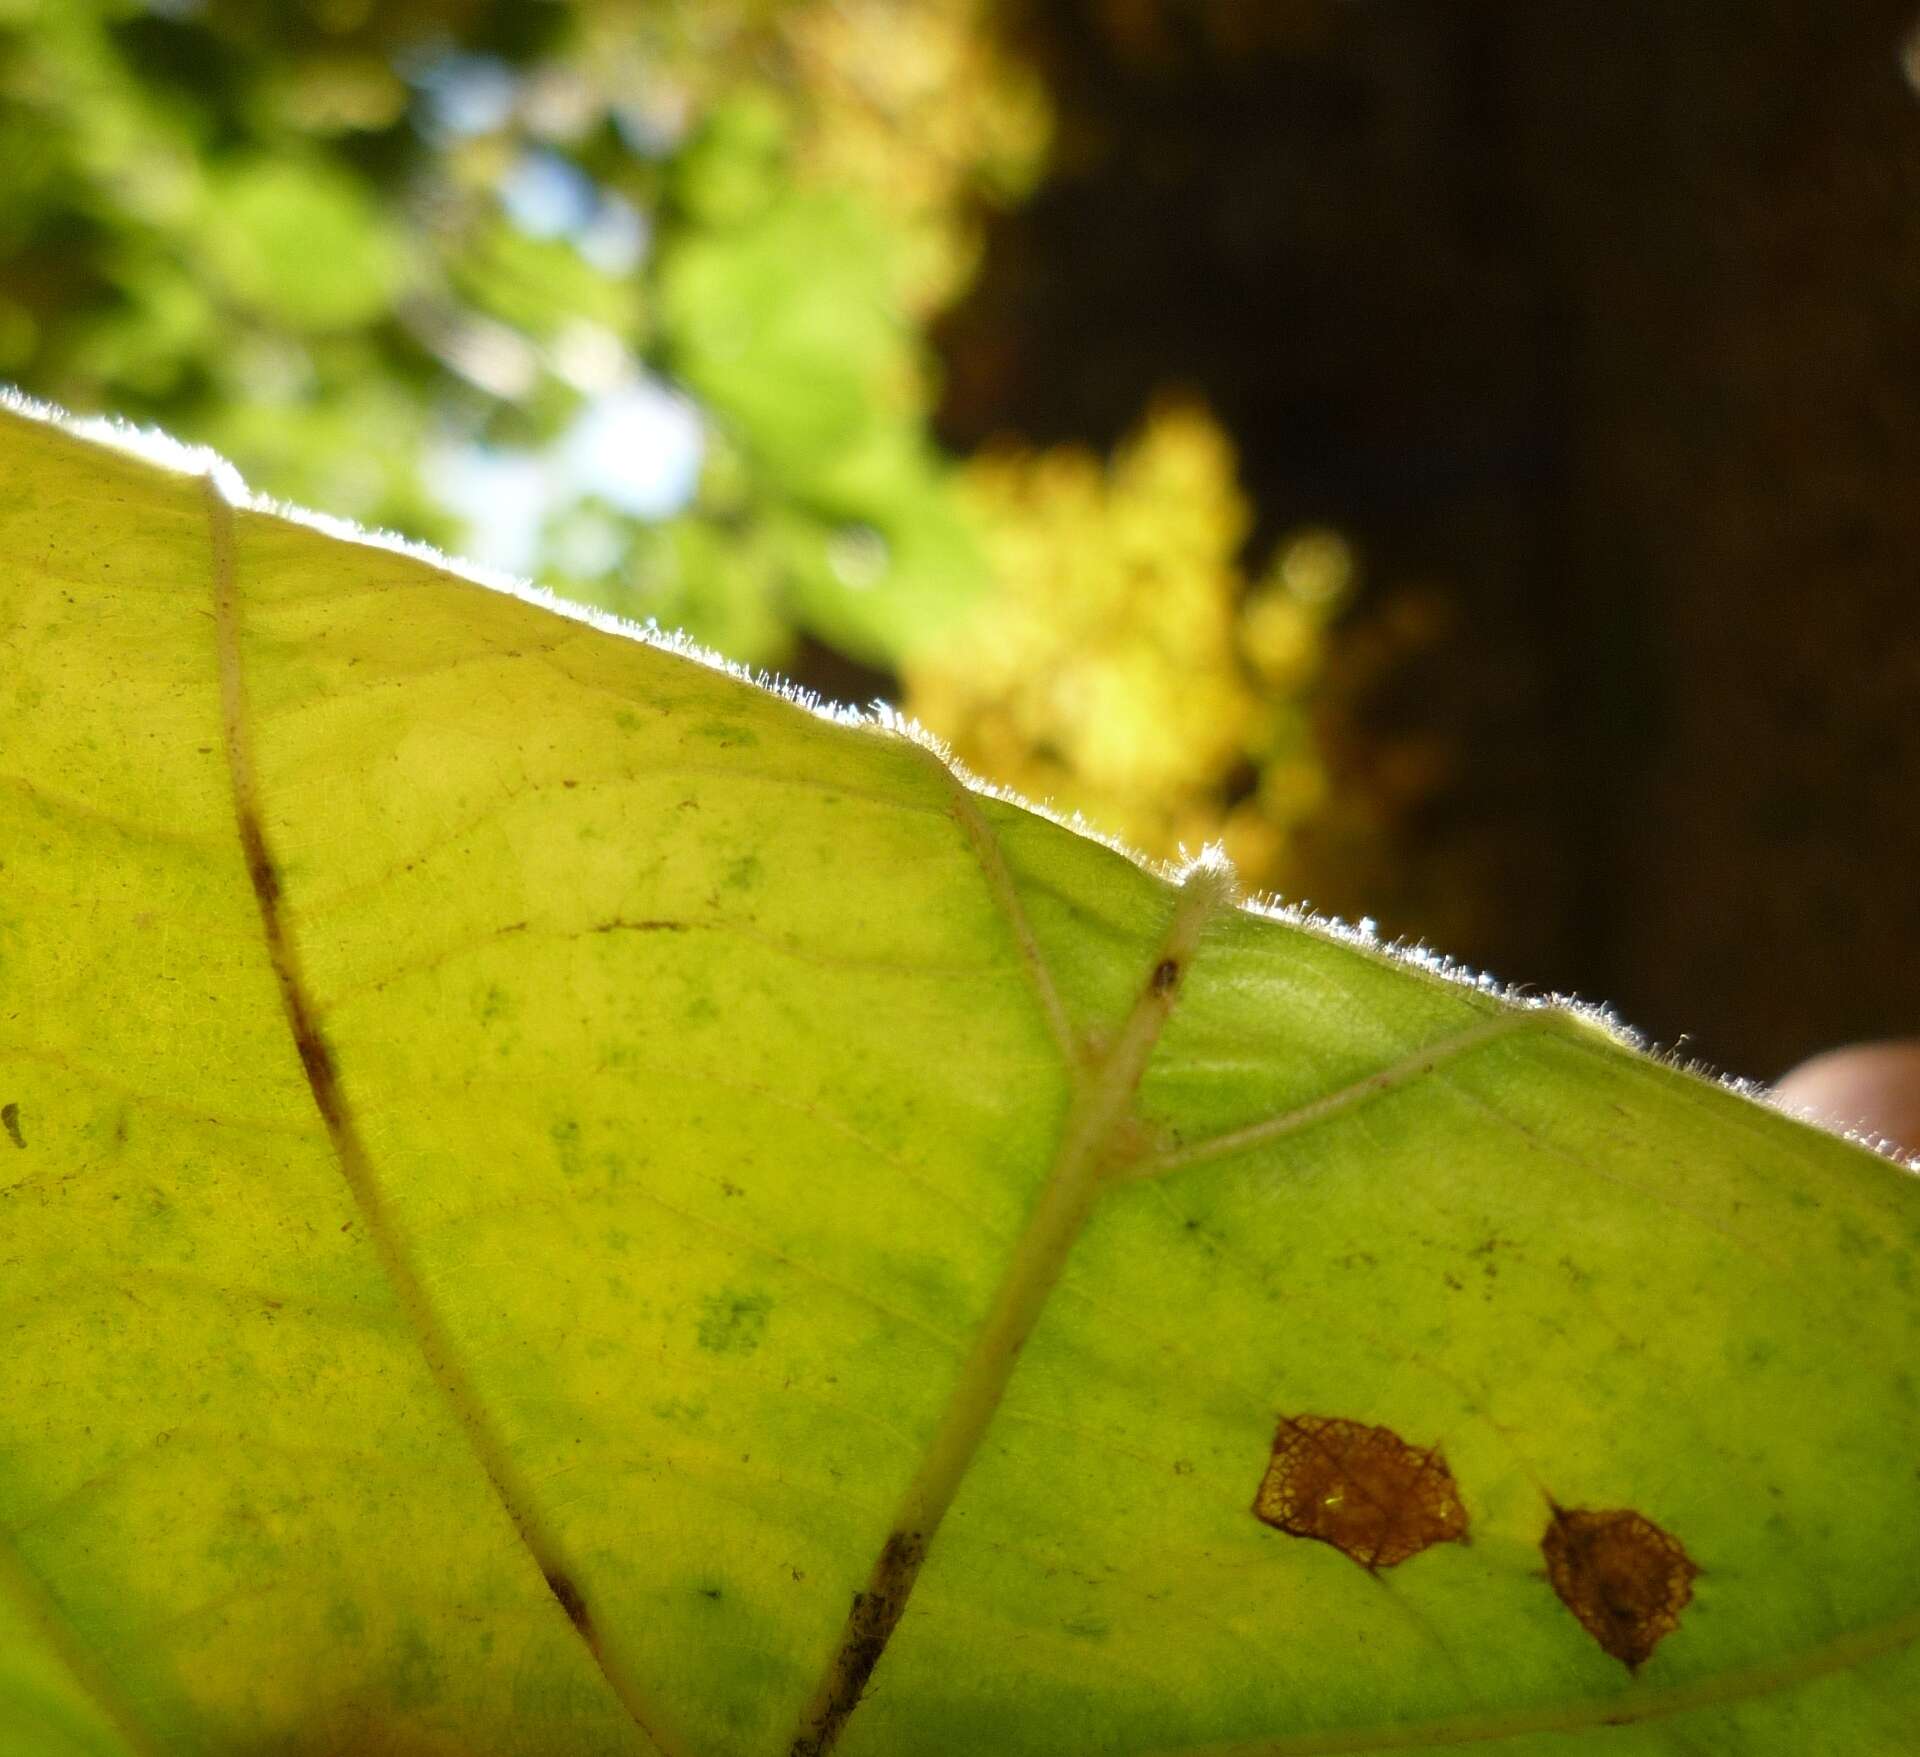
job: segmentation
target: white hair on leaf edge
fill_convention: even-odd
[[[1107,849],[1161,881],[1179,885],[1198,872],[1218,875],[1236,908],[1371,958],[1519,1009],[1552,1011],[1579,1022],[1620,1048],[1716,1086],[1737,1098],[1832,1133],[1909,1169],[1920,1171],[1920,1150],[1910,1152],[1874,1133],[1836,1126],[1800,1107],[1779,1104],[1765,1084],[1725,1074],[1709,1065],[1657,1047],[1603,1006],[1567,995],[1536,996],[1412,941],[1382,942],[1370,917],[1355,923],[1268,894],[1240,894],[1231,863],[1218,843],[1172,863],[1154,859],[1074,812],[1030,800],[967,769],[945,740],[891,704],[875,701],[868,710],[829,701],[777,674],[748,668],[681,633],[568,600],[529,580],[453,557],[430,544],[274,499],[251,489],[234,466],[209,447],[184,443],[158,429],[107,416],[80,417],[0,383],[0,409],[175,474],[207,478],[235,508],[271,517],[344,543],[404,556],[450,578],[516,598],[530,606],[691,661],[776,696],[810,715],[849,728],[875,730],[911,741],[929,751],[973,793],[1031,814]]]
[[[1033,815],[1105,848],[1161,881],[1179,885],[1195,870],[1231,872],[1231,864],[1217,843],[1174,862],[1155,859],[1075,812],[1029,798],[969,770],[942,737],[890,703],[876,702],[867,710],[823,701],[817,694],[773,673],[748,668],[685,635],[566,599],[526,579],[456,558],[427,543],[275,499],[248,488],[236,469],[208,447],[185,444],[160,431],[108,417],[79,417],[0,386],[0,407],[175,473],[208,477],[233,506],[314,531],[335,541],[403,556],[451,578],[510,596],[537,608],[612,635],[640,641],[775,695],[813,716],[841,726],[872,729],[916,743],[945,765],[971,792]],[[1605,1012],[1559,996],[1544,1001],[1412,943],[1382,943],[1370,918],[1357,924],[1264,894],[1243,895],[1233,883],[1228,892],[1243,910],[1428,978],[1465,987],[1507,1005],[1532,1008],[1553,1006],[1585,1018],[1632,1049],[1642,1042]]]

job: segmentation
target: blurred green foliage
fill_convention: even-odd
[[[791,665],[808,651],[903,682],[907,704],[991,775],[1088,813],[1159,852],[1225,835],[1256,882],[1284,875],[1286,830],[1318,801],[1319,774],[1303,706],[1352,558],[1329,560],[1316,597],[1283,586],[1292,544],[1258,582],[1240,572],[1247,525],[1228,438],[1198,404],[1157,410],[1109,465],[1073,449],[949,459],[930,435],[938,387],[927,327],[970,283],[991,216],[1046,175],[1047,94],[981,0],[0,0],[0,376],[73,409],[117,411],[217,447],[264,490],[491,558],[590,604],[684,630],[746,664]]]
[[[682,626],[748,660],[779,662],[796,628],[876,665],[979,588],[984,563],[926,431],[930,384],[920,326],[935,299],[959,286],[965,209],[1012,193],[1038,166],[1046,119],[1035,89],[984,51],[974,5],[907,7],[936,51],[903,81],[887,9],[820,4],[484,3],[134,4],[129,0],[4,0],[0,14],[0,373],[73,408],[112,408],[216,445],[267,489],[440,541],[466,542],[440,460],[551,450],[592,402],[665,375],[698,400],[708,456],[680,517],[664,525],[560,488],[526,510],[542,527],[521,562],[576,597]],[[613,484],[645,478],[645,462],[608,456],[597,473]],[[946,124],[932,137],[912,122],[932,83]],[[609,541],[557,541],[597,514]],[[845,85],[864,80],[856,115]]]

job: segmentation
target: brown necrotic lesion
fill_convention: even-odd
[[[1252,1509],[1263,1522],[1291,1535],[1330,1544],[1371,1572],[1398,1565],[1437,1543],[1467,1541],[1468,1517],[1454,1477],[1437,1446],[1412,1446],[1390,1428],[1336,1417],[1307,1414],[1280,1418],[1270,1460]]]
[[[1692,1598],[1692,1583],[1700,1571],[1676,1537],[1631,1509],[1567,1509],[1554,1505],[1541,1545],[1552,1589],[1605,1651],[1634,1671],[1649,1658],[1658,1642],[1678,1627],[1680,1615]]]

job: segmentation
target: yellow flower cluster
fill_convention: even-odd
[[[862,189],[903,234],[906,306],[922,317],[950,303],[973,277],[982,245],[982,202],[999,206],[1023,198],[1042,173],[1051,132],[1051,110],[1038,72],[1003,48],[993,27],[998,10],[990,0],[817,0],[781,14],[781,37],[793,69],[792,86],[805,97],[797,167],[820,187]]]
[[[1321,803],[1325,782],[1304,709],[1321,664],[1325,624],[1350,591],[1354,557],[1338,534],[1310,529],[1283,543],[1266,573],[1249,580],[1239,559],[1250,521],[1230,438],[1201,404],[1163,400],[1106,462],[1079,447],[989,450],[963,468],[961,489],[985,536],[995,585],[974,616],[904,663],[907,707],[978,773],[1089,820],[1158,855],[1221,841],[1252,884],[1283,882],[1289,830]]]

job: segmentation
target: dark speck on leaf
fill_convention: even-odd
[[[24,1149],[26,1145],[20,1125],[19,1114],[19,1106],[17,1102],[10,1102],[0,1107],[0,1126],[4,1126],[6,1132],[15,1148]]]

